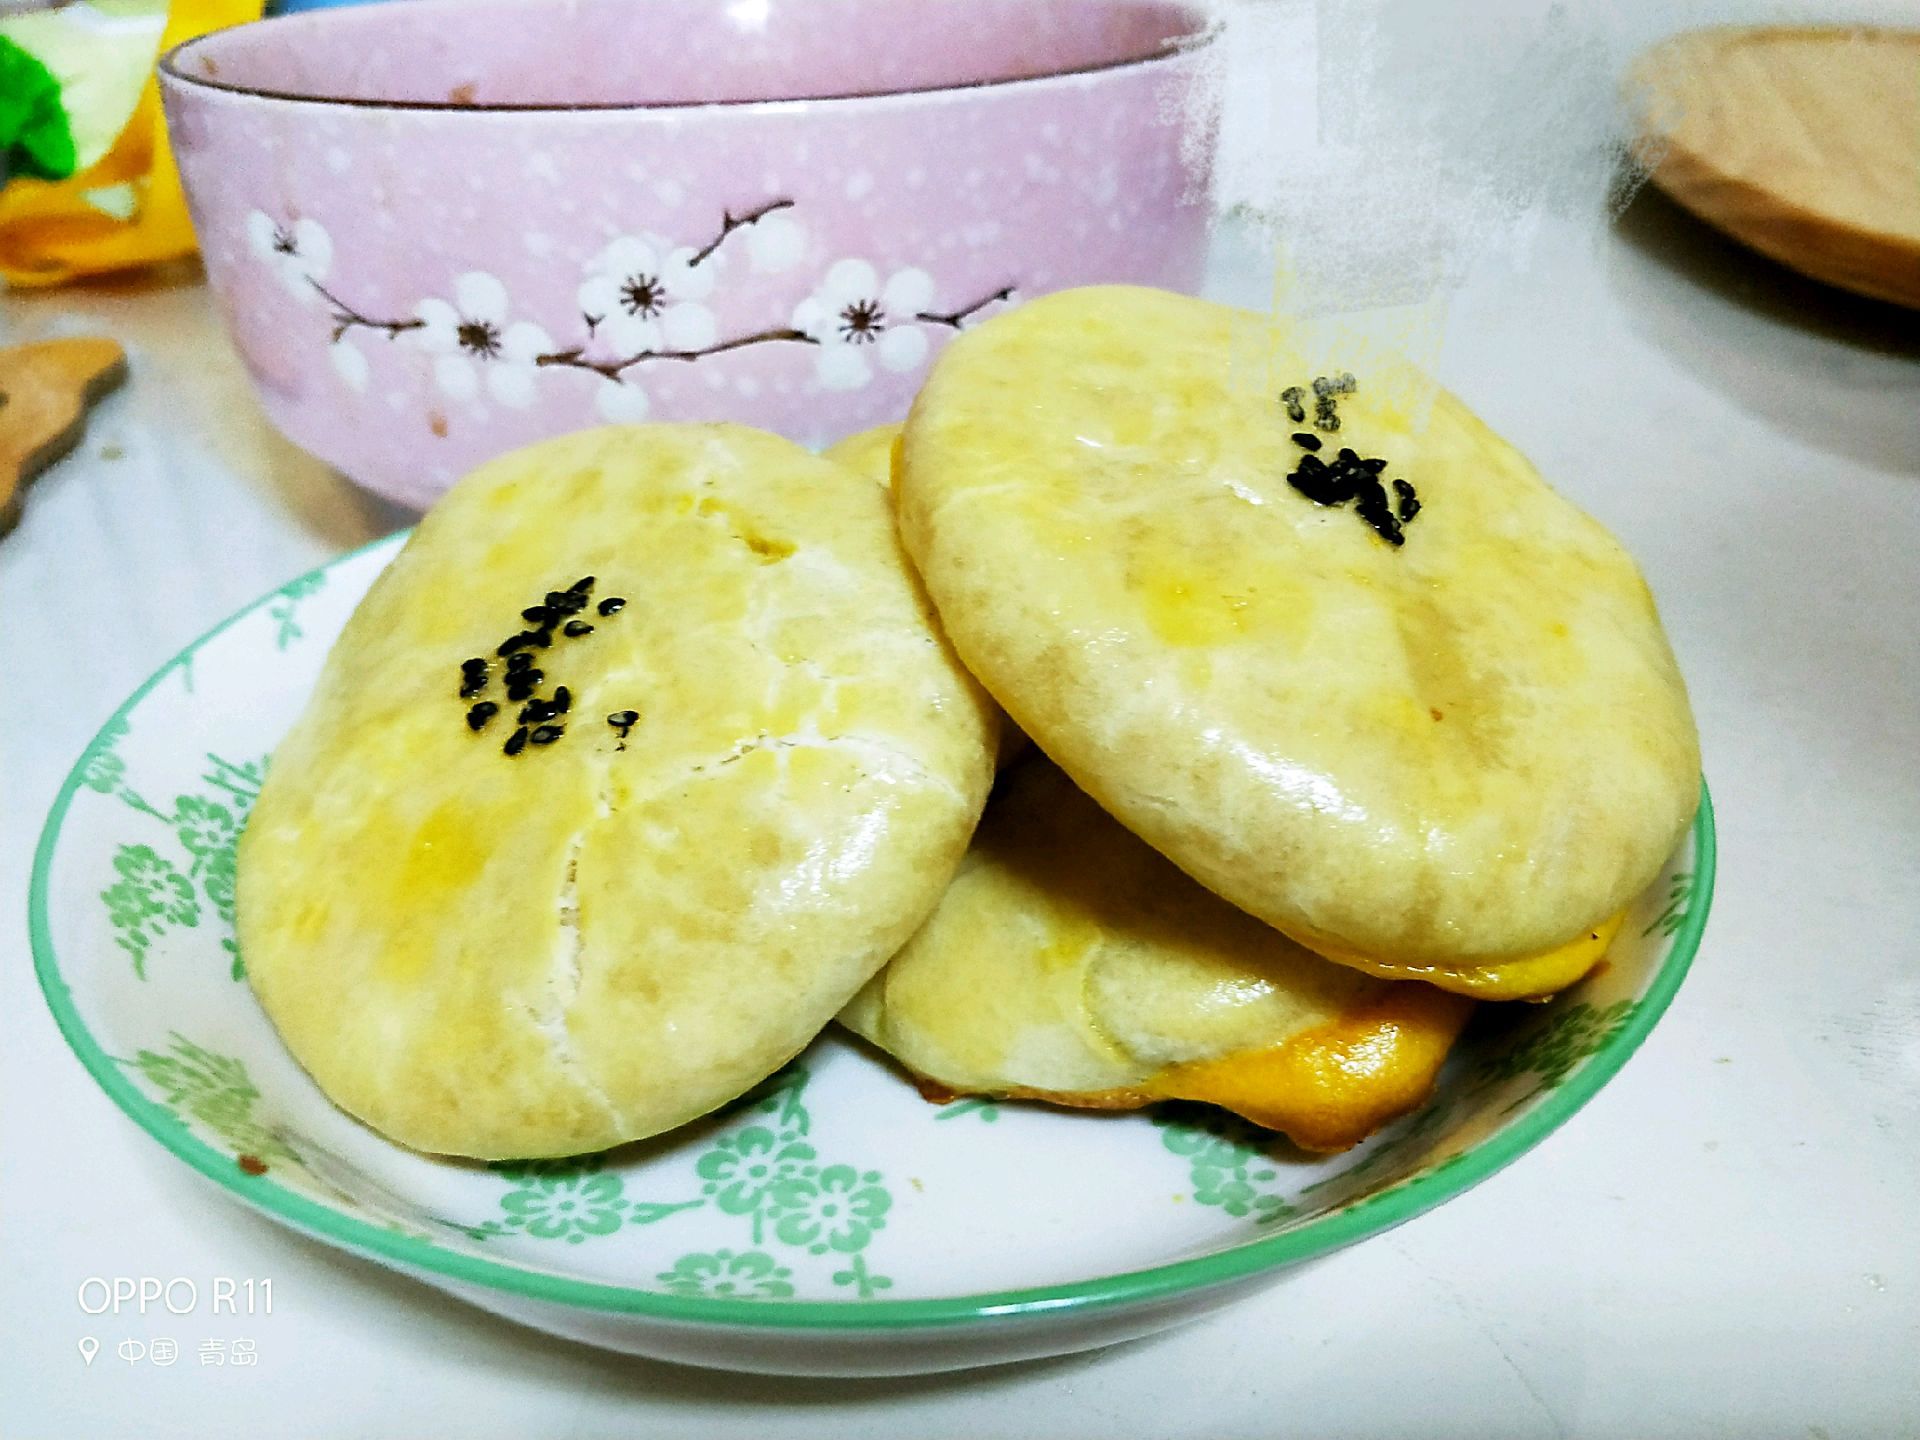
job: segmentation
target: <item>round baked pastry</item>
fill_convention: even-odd
[[[1700,787],[1697,737],[1683,686],[1647,588],[1628,554],[1450,394],[1438,391],[1417,421],[1405,385],[1372,384],[1370,373],[1318,372],[1269,319],[1166,293],[1113,286],[1054,294],[984,323],[944,351],[910,414],[894,479],[900,531],[959,654],[1021,728],[1114,816],[1210,889],[1321,953],[1356,967],[1498,998],[1552,993],[1597,960],[1616,916],[1656,875],[1694,812]]]
[[[1341,1150],[1425,1100],[1473,1001],[1417,982],[1385,981],[1328,962],[1205,890],[1113,820],[1051,764],[1035,756],[1003,776],[965,860],[932,917],[840,1016],[843,1022],[940,1090],[1030,1098],[1090,1108],[1131,1108],[1172,1097],[1217,1103],[1317,1151]]]
[[[824,457],[870,477],[883,486],[890,487],[892,482],[892,464],[895,447],[902,430],[900,424],[886,424],[855,433],[828,447],[822,453]]]
[[[992,779],[992,706],[949,651],[897,545],[885,494],[781,438],[729,425],[597,429],[540,444],[491,462],[447,493],[363,600],[332,652],[306,711],[278,749],[239,850],[238,923],[250,982],[290,1049],[337,1105],[417,1150],[489,1158],[552,1156],[591,1151],[670,1129],[736,1096],[802,1049],[927,915],[964,852]]]
[[[856,433],[825,449],[822,456],[872,479],[885,488],[891,486],[893,460],[902,428],[900,424],[887,424]],[[1030,740],[996,708],[999,734],[996,765],[1003,769],[1030,748]]]

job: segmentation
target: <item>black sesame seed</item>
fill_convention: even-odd
[[[469,699],[480,693],[486,688],[487,680],[484,674],[469,673],[464,676],[459,691],[460,698]]]
[[[548,591],[545,597],[545,609],[566,612],[575,602],[575,598],[572,592]]]
[[[628,709],[608,714],[606,718],[609,725],[618,728],[627,728],[633,726],[639,718],[636,710]]]
[[[511,684],[508,689],[508,699],[516,703],[525,701],[532,697],[537,686],[537,682],[526,682],[522,681]]]
[[[607,597],[598,604],[597,611],[602,616],[609,616],[624,608],[627,602],[624,597]]]
[[[514,732],[505,743],[502,752],[509,756],[517,755],[523,750],[529,739],[529,730],[523,725]]]
[[[576,619],[568,622],[563,629],[563,634],[570,638],[579,638],[593,632],[594,628],[590,623]]]
[[[465,717],[471,730],[478,731],[498,712],[498,707],[494,702],[482,701],[470,708]]]
[[[550,628],[544,627],[535,631],[529,632],[530,643],[541,648],[551,647],[552,639],[552,632]]]
[[[571,699],[569,688],[563,685],[557,687],[552,698],[553,713],[557,715],[566,713],[570,709]]]
[[[462,662],[461,668],[464,673],[485,673],[489,667],[487,659],[475,657]]]
[[[538,745],[546,745],[557,741],[564,733],[564,727],[555,725],[541,725],[533,730],[530,737],[532,743]]]
[[[1297,432],[1290,437],[1300,447],[1311,452],[1318,452],[1322,446],[1322,442],[1319,437],[1309,432]]]
[[[550,618],[550,609],[546,606],[534,606],[523,609],[521,613],[523,618],[536,624],[543,624],[548,622]]]
[[[1401,524],[1389,507],[1385,491],[1378,481],[1369,477],[1361,486],[1354,504],[1355,512],[1386,541],[1397,547],[1405,544]]]
[[[1303,456],[1297,469],[1287,477],[1290,484],[1307,498],[1321,505],[1339,506],[1354,498],[1357,490],[1357,478],[1343,462],[1329,467],[1314,454]]]
[[[515,673],[531,668],[535,658],[529,653],[522,651],[509,656],[508,667],[508,675],[510,680]]]
[[[1402,479],[1395,479],[1392,484],[1397,500],[1397,509],[1398,517],[1402,523],[1410,522],[1420,511],[1421,504],[1412,485]]]
[[[509,637],[497,646],[495,653],[500,656],[508,656],[532,643],[529,632],[521,632]]]
[[[595,584],[596,576],[588,575],[577,580],[570,588],[570,592],[583,594],[591,590]]]
[[[1342,423],[1336,409],[1338,396],[1353,393],[1358,386],[1352,374],[1344,372],[1335,377],[1316,377],[1311,384],[1315,398],[1314,428],[1327,432],[1337,431]]]
[[[540,724],[553,717],[555,713],[550,702],[536,698],[531,700],[521,709],[516,718],[519,724]]]

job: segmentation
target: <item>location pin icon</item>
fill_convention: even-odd
[[[99,1343],[96,1338],[89,1336],[79,1339],[78,1347],[85,1363],[89,1367],[99,1351]]]

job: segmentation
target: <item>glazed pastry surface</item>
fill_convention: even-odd
[[[440,502],[364,599],[334,649],[306,711],[276,752],[240,849],[238,921],[249,978],[290,1049],[336,1103],[392,1138],[420,1150],[489,1158],[577,1154],[665,1131],[726,1102],[800,1051],[936,904],[965,848],[991,782],[995,711],[949,650],[898,547],[886,495],[780,438],[733,426],[660,426],[585,431],[510,454],[474,472]],[[566,687],[569,709],[509,755],[521,705],[508,698],[503,639],[535,630],[541,605],[591,576],[585,603],[529,652],[546,702]],[[463,661],[487,661],[486,687],[462,698]],[[482,701],[500,706],[476,731],[468,715]]]
[[[1647,588],[1631,558],[1603,527],[1552,491],[1523,458],[1445,391],[1415,414],[1404,387],[1311,372],[1288,330],[1262,317],[1159,291],[1103,286],[1036,299],[959,337],[939,359],[909,418],[894,478],[901,531],[958,653],[1024,731],[1115,817],[1207,887],[1315,950],[1350,964],[1491,997],[1549,994],[1582,975],[1604,949],[1605,926],[1657,875],[1699,799],[1699,746],[1685,690]],[[1398,545],[1354,503],[1322,503],[1293,482],[1314,466],[1345,465],[1344,448],[1383,484],[1402,479],[1419,509],[1389,517]]]
[[[1473,1002],[1424,984],[1382,981],[1324,960],[1204,889],[1122,827],[1043,758],[1033,757],[1003,776],[967,856],[938,908],[897,957],[858,995],[840,1019],[925,1079],[956,1093],[1012,1095],[1092,1108],[1130,1108],[1170,1097],[1224,1105],[1317,1151],[1342,1149],[1424,1100]]]

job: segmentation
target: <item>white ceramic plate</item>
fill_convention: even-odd
[[[1354,1152],[1315,1160],[1212,1112],[1167,1106],[1157,1113],[1089,1115],[969,1100],[937,1108],[861,1045],[835,1030],[750,1097],[669,1137],[576,1161],[493,1167],[425,1158],[391,1145],[332,1107],[284,1050],[246,986],[233,936],[233,845],[273,747],[300,710],[332,640],[403,538],[394,536],[290,583],[197,641],[138,690],[89,747],[58,795],[35,858],[30,922],[38,976],[60,1027],[80,1060],[126,1113],[186,1163],[277,1220],[533,1326],[609,1347],[704,1365],[787,1373],[870,1374],[937,1370],[1068,1351],[1146,1333],[1223,1303],[1297,1262],[1401,1223],[1486,1178],[1558,1127],[1618,1069],[1670,1002],[1700,941],[1712,888],[1715,839],[1706,795],[1691,833],[1634,910],[1601,971],[1544,1006],[1483,1007],[1428,1106]]]

